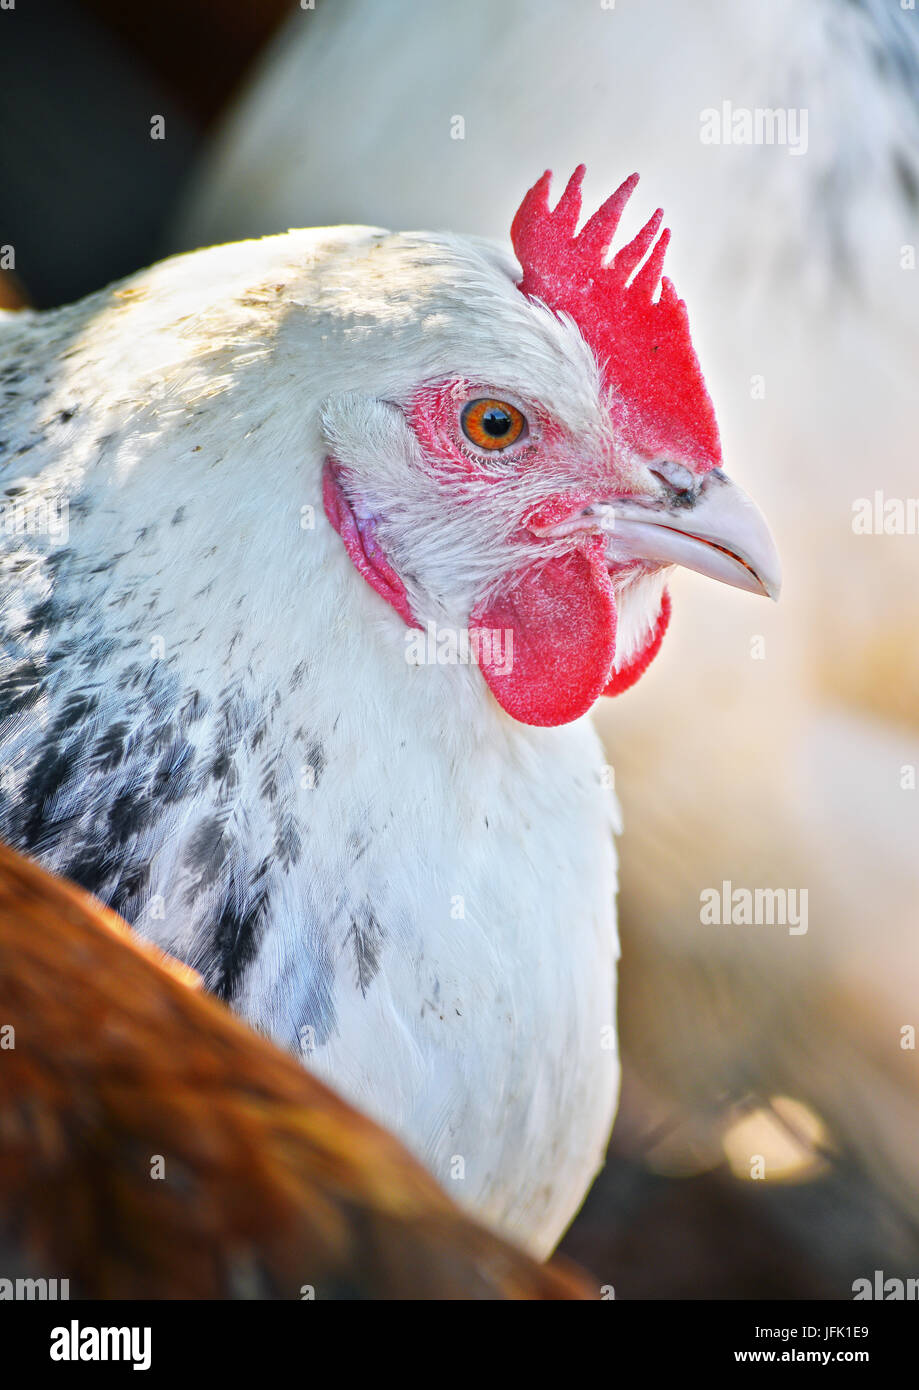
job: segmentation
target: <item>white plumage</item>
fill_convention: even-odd
[[[109,901],[145,935],[200,970],[209,986],[402,1137],[462,1202],[542,1255],[553,1248],[601,1162],[616,1102],[614,797],[598,740],[585,719],[538,728],[508,716],[475,665],[409,662],[406,623],[357,573],[360,564],[323,513],[323,475],[330,459],[346,480],[347,502],[401,579],[415,621],[462,631],[482,598],[504,593],[527,563],[539,582],[556,562],[597,544],[620,631],[599,686],[647,649],[664,611],[662,562],[642,563],[628,539],[656,528],[680,558],[722,578],[727,546],[735,545],[737,582],[768,589],[772,556],[745,501],[717,550],[692,535],[738,499],[725,476],[645,455],[617,433],[600,365],[573,321],[519,292],[516,264],[489,243],[438,235],[337,227],[223,247],[168,261],[64,311],[3,316],[0,347],[9,516],[33,520],[4,534],[2,764],[7,770],[0,833]],[[529,415],[529,433],[517,454],[456,453],[423,446],[415,418],[419,386],[447,381],[451,400],[498,395]],[[537,617],[568,642],[586,610],[554,600]],[[562,497],[570,513],[562,522],[521,529],[521,518]],[[610,535],[601,516],[609,498],[624,499]],[[41,524],[66,504],[69,533]],[[584,507],[585,486],[604,505]]]
[[[675,216],[674,273],[691,306],[727,449],[768,507],[788,569],[787,601],[774,611],[684,577],[675,596],[674,623],[655,673],[627,700],[600,706],[626,812],[622,912],[631,975],[622,1028],[633,1071],[664,1112],[686,1117],[717,1157],[733,1099],[799,1096],[820,1114],[839,1147],[915,1217],[916,1070],[897,1040],[916,1000],[917,798],[899,780],[918,765],[919,658],[915,536],[854,533],[856,499],[915,495],[915,384],[919,355],[915,254],[919,135],[919,21],[915,10],[888,0],[770,0],[769,5],[661,0],[612,7],[528,0],[483,0],[352,4],[292,15],[223,125],[208,164],[195,181],[180,243],[271,230],[295,218],[393,218],[495,233],[503,229],[517,198],[513,172],[534,162],[562,167],[585,157],[596,195],[626,167],[639,167]],[[780,932],[700,930],[699,891],[730,876],[735,883],[809,888],[810,932],[792,944]],[[806,152],[780,144],[702,143],[701,115],[727,101],[736,109],[807,113]],[[465,139],[451,139],[453,116],[463,116]]]
[[[173,260],[66,311],[5,316],[0,349],[6,381],[7,482],[23,515],[69,502],[69,536],[4,535],[3,626],[10,640],[2,685],[9,701],[1,756],[7,775],[2,832],[127,910],[140,931],[193,963],[252,1020],[307,1058],[347,1096],[398,1131],[461,1199],[544,1254],[556,1242],[601,1161],[616,1099],[613,794],[603,786],[603,756],[589,723],[538,731],[512,721],[484,694],[475,668],[407,665],[403,624],[358,578],[321,510],[322,408],[342,454],[353,431],[370,460],[399,446],[393,408],[329,395],[334,384],[395,398],[441,367],[495,375],[577,417],[590,409],[584,356],[571,330],[530,308],[488,256],[445,240],[419,264],[414,242],[359,230],[296,234]],[[486,326],[465,315],[462,361],[450,345],[460,307],[442,286],[459,269],[475,274],[496,303]],[[439,617],[470,582],[445,538],[443,554],[419,552],[418,573],[438,571]],[[364,290],[348,273],[377,248],[388,258],[385,299]],[[421,320],[442,320],[427,337]]]

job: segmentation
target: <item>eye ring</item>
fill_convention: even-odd
[[[464,435],[475,447],[488,452],[499,452],[518,442],[525,434],[527,427],[526,418],[518,408],[509,402],[494,398],[477,398],[467,403],[461,413],[460,422]]]

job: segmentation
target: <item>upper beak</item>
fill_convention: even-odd
[[[630,497],[615,499],[606,508],[607,554],[610,564],[637,559],[678,564],[744,590],[777,599],[781,586],[781,568],[778,554],[762,514],[745,492],[718,469],[707,474],[696,497],[678,502],[672,499]]]

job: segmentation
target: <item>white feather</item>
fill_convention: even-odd
[[[463,1203],[544,1256],[559,1238],[602,1160],[616,1101],[614,800],[597,737],[587,721],[548,731],[516,724],[494,703],[475,667],[408,664],[403,623],[358,576],[322,511],[320,476],[329,447],[364,483],[371,500],[402,499],[381,530],[422,617],[459,620],[475,591],[508,569],[507,517],[490,490],[459,500],[425,474],[399,405],[420,381],[462,375],[538,400],[584,445],[610,443],[596,367],[575,330],[518,294],[504,258],[481,243],[335,228],[222,248],[168,262],[73,307],[47,315],[5,316],[0,324],[0,368],[22,379],[0,411],[22,503],[68,501],[70,536],[4,535],[2,621],[9,637],[6,680],[39,681],[37,701],[5,723],[0,757],[13,785],[0,830],[62,872],[98,872],[100,893],[121,904],[127,865],[139,874],[131,915],[138,929],[220,982],[213,921],[239,926],[266,894],[268,919],[238,980],[233,1004],[403,1138]],[[570,479],[564,471],[509,492],[537,500]],[[90,702],[66,730],[61,724],[74,699]],[[31,810],[41,823],[30,839],[23,825]],[[48,783],[62,753],[68,765]]]

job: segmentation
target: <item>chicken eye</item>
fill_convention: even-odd
[[[483,398],[468,402],[461,413],[461,426],[468,440],[478,448],[491,451],[502,450],[519,440],[526,427],[526,418],[514,405],[499,400]]]

